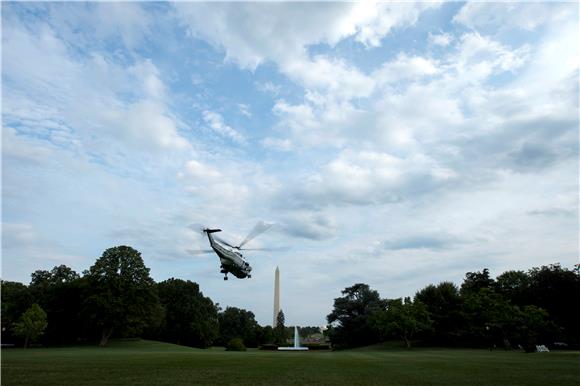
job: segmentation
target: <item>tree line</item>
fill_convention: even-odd
[[[39,270],[32,272],[30,285],[6,281],[1,282],[2,342],[27,345],[34,341],[47,346],[78,344],[93,344],[106,345],[110,338],[140,337],[201,348],[217,345],[226,346],[234,339],[249,347],[284,345],[293,335],[293,329],[285,325],[283,311],[278,315],[276,328],[259,325],[251,311],[233,307],[222,309],[208,297],[204,296],[196,282],[173,278],[157,283],[151,278],[139,252],[127,245],[106,249],[91,267],[80,275],[63,264],[49,271]],[[335,299],[333,310],[328,316],[329,328],[325,333],[335,348],[348,348],[399,339],[408,347],[414,344],[472,347],[523,347],[531,350],[537,342],[550,345],[556,343],[577,347],[580,343],[580,312],[575,302],[580,296],[580,275],[578,269],[570,270],[556,264],[524,271],[508,271],[493,279],[486,268],[480,272],[468,272],[460,288],[449,282],[426,286],[411,297],[397,299],[381,298],[378,292],[361,282],[343,290],[342,297]],[[305,327],[300,329],[302,337],[318,332],[318,327]]]
[[[533,352],[537,343],[555,347],[580,347],[580,309],[576,303],[580,296],[580,276],[578,264],[571,271],[556,264],[525,271],[506,271],[493,280],[488,270],[467,273],[460,287],[450,282],[443,282],[437,285],[430,284],[416,293],[413,298],[384,299],[366,284],[360,283],[344,289],[341,297],[335,299],[333,310],[327,317],[330,327],[328,334],[335,348],[344,348],[368,345],[396,339],[403,341],[408,348],[414,342],[421,344],[441,346],[521,348]]]
[[[241,339],[246,346],[253,347],[268,343],[278,345],[285,345],[287,335],[282,312],[278,329],[259,326],[252,311],[231,307],[221,310],[219,306],[201,292],[197,283],[173,278],[157,283],[151,278],[139,252],[129,246],[118,246],[106,250],[94,265],[80,275],[65,265],[58,266],[49,271],[38,270],[31,274],[31,281],[28,286],[18,282],[2,281],[2,343],[27,344],[35,340],[40,344],[51,346],[77,344],[98,344],[105,347],[111,337],[140,337],[184,345],[204,348],[213,345],[226,345],[232,339]]]

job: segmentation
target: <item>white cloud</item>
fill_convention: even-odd
[[[445,47],[449,46],[452,42],[453,41],[453,37],[451,34],[447,33],[433,34],[429,33],[429,35],[428,39],[430,43],[439,46]]]
[[[317,209],[347,205],[366,206],[380,205],[397,202],[428,192],[433,193],[455,179],[457,175],[454,171],[438,163],[433,159],[423,154],[412,154],[404,158],[398,157],[391,154],[371,151],[361,151],[345,150],[315,173],[311,173],[301,178],[301,183],[289,191],[282,192],[281,200],[291,207],[304,207]]]
[[[306,88],[315,90],[319,89],[336,97],[348,99],[368,96],[372,93],[374,86],[373,80],[368,76],[341,60],[331,60],[322,56],[315,56],[313,59],[307,59],[298,57],[285,60],[281,65],[281,70],[285,73],[292,79],[296,80]]]
[[[241,103],[239,103],[238,106],[240,113],[249,118],[250,117],[252,116],[251,110],[249,105]]]
[[[98,20],[98,23],[93,24],[96,28],[97,37],[102,38],[110,38],[120,36],[126,46],[132,49],[142,42],[147,33],[149,32],[152,21],[149,14],[142,8],[141,4],[128,2],[129,3],[99,3],[95,4],[96,9],[95,15]]]
[[[529,55],[529,46],[523,46],[515,50],[511,50],[507,47],[487,37],[483,36],[476,32],[474,33],[466,33],[460,39],[458,47],[458,54],[453,65],[455,69],[465,81],[474,82],[478,82],[486,79],[492,75],[507,71],[514,71],[523,65],[526,61]]]
[[[200,162],[196,160],[191,160],[186,163],[185,167],[185,171],[186,175],[196,180],[201,180],[205,181],[212,180],[216,180],[223,177],[220,172],[209,165],[205,165]],[[183,174],[180,174],[180,177],[183,177]]]
[[[216,112],[205,110],[203,113],[203,118],[204,120],[214,132],[218,133],[220,136],[225,137],[235,142],[240,144],[244,144],[247,140],[240,133],[225,123],[222,116]]]
[[[152,101],[145,100],[137,103],[126,106],[122,109],[112,109],[102,113],[102,120],[104,124],[103,131],[109,131],[113,137],[120,138],[123,142],[132,144],[140,148],[147,148],[153,150],[163,149],[170,150],[182,150],[191,148],[189,142],[183,138],[178,134],[175,122],[164,110],[163,105]]]
[[[412,25],[424,9],[436,6],[436,3],[414,4],[376,4],[372,2],[358,3],[294,3],[290,4],[276,3],[234,3],[230,4],[178,3],[175,6],[180,17],[194,34],[224,49],[226,53],[226,60],[236,61],[242,68],[254,69],[264,61],[274,61],[283,73],[307,88],[319,88],[348,98],[369,96],[374,84],[370,78],[343,61],[318,55],[312,59],[308,53],[308,46],[323,43],[333,46],[343,39],[351,37],[368,46],[379,46],[382,38],[394,28]]]
[[[384,3],[365,3],[363,2],[353,9],[351,19],[358,31],[356,35],[355,39],[369,46],[377,47],[381,45],[381,39],[389,33],[393,28],[409,26],[415,24],[418,19],[421,12],[427,9],[440,6],[437,2],[415,3],[411,2],[394,4]]]
[[[257,82],[256,85],[257,89],[263,92],[272,94],[272,95],[276,96],[280,93],[281,89],[281,86],[273,83],[269,81],[263,83]]]
[[[137,78],[141,80],[143,94],[148,98],[156,100],[163,100],[166,96],[166,88],[163,82],[160,78],[160,73],[157,67],[149,59],[147,60],[141,61],[130,67],[129,66],[128,72]]]
[[[176,118],[167,112],[165,89],[159,71],[150,60],[136,61],[127,70],[110,58],[96,53],[87,57],[70,51],[54,30],[46,24],[40,24],[28,29],[19,25],[10,25],[3,37],[4,59],[4,75],[9,82],[4,89],[5,97],[4,111],[8,120],[12,122],[19,122],[19,130],[24,130],[28,126],[41,126],[48,120],[56,121],[70,130],[68,141],[76,141],[104,155],[111,152],[110,139],[118,140],[118,144],[138,148],[143,146],[146,150],[189,149],[189,142],[178,133]],[[131,102],[126,99],[125,95],[132,95]]]
[[[393,5],[365,2],[363,3],[296,3],[292,4],[276,3],[233,3],[229,4],[177,3],[175,7],[179,15],[194,34],[224,48],[228,59],[235,60],[244,68],[254,68],[265,60],[272,60],[280,64],[297,56],[303,56],[305,48],[310,45],[320,43],[334,45],[343,39],[352,36],[367,45],[379,45],[380,39],[397,26],[407,26],[413,24],[422,10],[435,4],[403,4]]]
[[[497,30],[501,29],[518,28],[526,30],[532,30],[546,23],[556,22],[570,17],[577,13],[577,8],[571,3],[566,3],[552,2],[548,3],[540,2],[533,2],[529,3],[523,2],[499,3],[489,2],[469,2],[462,7],[458,14],[453,18],[454,22],[463,24],[474,29],[490,27]]]
[[[64,247],[58,243],[42,235],[32,224],[24,223],[10,223],[4,222],[2,225],[2,252],[3,256],[2,267],[2,271],[3,279],[16,276],[23,277],[27,277],[32,273],[31,268],[35,270],[42,269],[50,269],[54,265],[65,264],[69,266],[77,266],[84,258],[68,253]]]
[[[408,56],[404,53],[400,53],[395,60],[383,64],[380,69],[376,70],[373,74],[373,78],[380,84],[385,83],[398,83],[410,79],[415,80],[422,77],[427,77],[436,75],[441,71],[438,64],[435,60],[418,56]]]

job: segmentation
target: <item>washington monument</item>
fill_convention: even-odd
[[[273,323],[273,327],[274,329],[277,325],[277,318],[280,311],[280,278],[279,269],[277,266],[275,273],[275,278],[274,299],[274,308]]]

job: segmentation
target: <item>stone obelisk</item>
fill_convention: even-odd
[[[275,277],[274,298],[274,308],[273,313],[274,311],[273,320],[273,327],[274,329],[277,325],[277,318],[280,311],[280,278],[279,269],[277,266],[275,273]]]

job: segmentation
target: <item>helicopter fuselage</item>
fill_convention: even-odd
[[[242,254],[226,247],[213,238],[212,233],[219,231],[207,229],[203,231],[207,234],[211,247],[219,257],[221,265],[221,272],[226,275],[223,279],[227,279],[227,273],[231,273],[238,278],[250,278],[252,269],[248,262],[244,259]]]

